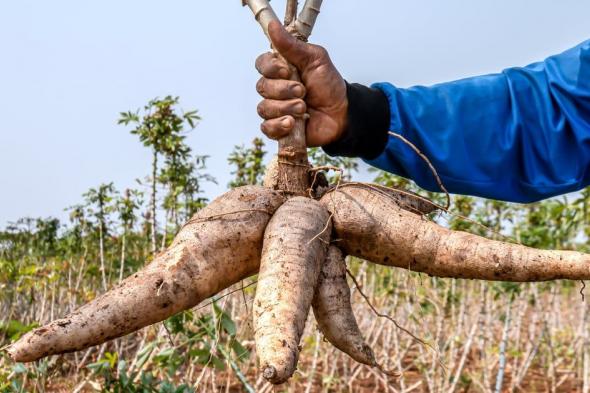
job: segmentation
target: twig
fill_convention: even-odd
[[[451,386],[448,390],[449,393],[453,393],[455,390],[462,374],[463,370],[473,342],[478,325],[477,319],[473,324],[468,336],[467,342],[466,342],[458,365],[454,376],[452,382]]]
[[[295,22],[295,26],[297,33],[301,36],[300,38],[307,41],[312,32],[319,14],[322,3],[322,0],[306,0],[302,10]]]
[[[427,164],[430,170],[434,176],[438,185],[441,190],[445,193],[447,202],[445,211],[450,208],[450,195],[449,193],[443,184],[441,179],[437,171],[431,162],[426,155],[421,152],[415,145],[403,136],[399,134],[392,131],[388,131],[388,134],[400,140],[405,144],[415,151],[418,156]]]
[[[285,14],[284,23],[285,27],[287,27],[294,23],[296,19],[298,6],[298,0],[287,0],[286,10]]]
[[[210,302],[196,308],[195,307],[195,311],[198,311],[222,299],[235,293],[239,291],[241,291],[256,284],[257,280],[247,285],[237,289],[231,291],[215,299]]]
[[[329,227],[333,216],[334,216],[334,212],[330,212],[330,215],[324,227],[321,232],[314,236],[307,244],[307,245],[311,244],[314,240],[321,236]],[[319,171],[324,170],[330,169],[338,171],[343,171],[339,168],[328,166],[322,166],[324,167],[319,167],[310,169],[310,171],[315,171],[316,176],[314,176],[314,184],[315,182]],[[337,190],[340,185],[342,176],[340,176],[336,185],[335,186],[335,190]],[[313,188],[313,184],[312,182],[312,187],[310,188]]]
[[[393,323],[396,327],[404,332],[421,344],[427,347],[432,350],[435,354],[439,355],[437,351],[433,346],[422,339],[418,337],[402,326],[394,319],[390,316],[379,312],[372,303],[366,294],[362,290],[360,284],[356,278],[349,269],[346,269],[347,273],[352,280],[360,294],[364,299],[367,303],[373,312],[379,317],[387,319]]]
[[[316,333],[315,341],[314,350],[312,361],[311,369],[309,372],[306,390],[305,389],[305,393],[310,393],[312,390],[314,377],[317,367],[320,344],[321,340],[319,330]]]
[[[209,221],[225,217],[225,216],[237,214],[241,213],[256,212],[261,212],[270,215],[274,214],[268,210],[262,209],[243,209],[209,216],[203,217],[193,218],[186,222],[183,227],[185,227],[190,224],[201,222]]]
[[[314,188],[316,184],[318,176],[321,171],[325,171],[332,170],[340,173],[336,187],[339,185],[343,176],[343,169],[337,167],[331,166],[320,166],[318,167],[313,167],[308,170],[309,173],[313,172],[314,176],[310,186],[308,192],[309,197],[313,199],[314,198],[313,191],[314,193]],[[318,199],[324,194],[320,193]]]
[[[317,234],[311,239],[307,242],[308,247],[313,241],[314,241],[327,231],[330,226],[331,221],[334,214],[335,213],[330,213],[330,214],[326,223],[322,231]],[[320,239],[320,241],[323,241],[323,239]]]

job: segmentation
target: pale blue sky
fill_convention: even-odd
[[[247,8],[241,8],[239,0],[194,0],[52,1],[2,0],[0,8],[0,225],[23,216],[65,216],[62,209],[80,201],[82,192],[102,182],[114,181],[119,189],[135,185],[135,179],[149,172],[149,154],[126,129],[116,124],[118,112],[139,107],[154,96],[179,95],[185,108],[199,108],[203,121],[188,140],[196,153],[210,155],[210,172],[218,178],[219,186],[207,186],[207,195],[212,198],[224,190],[229,179],[226,157],[235,144],[247,143],[259,134],[259,121],[255,108],[258,101],[254,86],[258,76],[253,67],[254,58],[269,46]],[[427,84],[498,71],[506,67],[527,64],[566,49],[590,37],[590,2],[579,0],[445,0],[402,1],[398,0],[326,0],[312,41],[326,46],[345,78],[357,82],[389,81],[400,86]],[[284,1],[275,0],[271,3],[282,13]]]

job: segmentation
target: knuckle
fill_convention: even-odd
[[[324,58],[329,57],[328,51],[323,47],[322,46],[318,46],[318,54],[319,56]]]

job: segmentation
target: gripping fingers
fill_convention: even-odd
[[[295,121],[292,116],[285,116],[280,118],[272,119],[264,121],[261,125],[261,129],[264,134],[268,137],[272,139],[279,139],[289,134],[294,127]]]
[[[255,66],[260,74],[267,78],[274,79],[290,79],[291,75],[291,71],[285,61],[281,60],[276,53],[269,52],[259,56],[256,61]]]
[[[305,95],[305,87],[299,82],[280,79],[270,79],[263,77],[259,79],[256,85],[257,92],[264,98],[278,100],[286,100],[299,98],[303,98]]]
[[[306,103],[301,99],[281,100],[265,99],[259,103],[257,110],[260,117],[266,120],[273,119],[289,115],[295,117],[302,117],[306,112]]]

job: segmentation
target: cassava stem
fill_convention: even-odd
[[[221,196],[200,212],[181,230],[168,250],[158,255],[153,262],[137,273],[125,279],[121,284],[67,316],[32,331],[6,349],[13,361],[25,362],[33,361],[46,356],[80,350],[129,333],[159,321],[188,308],[255,273],[259,265],[264,230],[273,213],[285,200],[277,192],[260,187],[247,186],[233,190]]]
[[[295,26],[297,31],[301,36],[306,41],[311,35],[321,8],[322,0],[306,0],[302,10],[295,22]]]
[[[243,0],[243,5],[247,5],[251,10],[255,17],[255,18],[262,28],[264,32],[267,37],[269,36],[268,31],[268,26],[272,20],[279,21],[279,20],[268,0]]]
[[[285,202],[276,212],[266,228],[256,294],[254,299],[253,310],[256,348],[261,370],[265,378],[276,385],[285,382],[295,371],[299,354],[299,344],[316,286],[321,264],[325,259],[331,232],[330,213],[318,202],[304,197],[294,197]]]
[[[287,0],[284,22],[285,27],[287,27],[292,24],[295,20],[297,16],[298,2],[298,0]]]
[[[467,233],[447,229],[400,208],[393,199],[384,194],[362,187],[351,186],[330,192],[320,200],[333,214],[334,235],[339,239],[339,247],[348,254],[380,264],[404,268],[438,277],[444,277],[521,282],[543,281],[560,279],[583,280],[590,279],[590,256],[579,252],[540,250],[514,244],[491,240]]]
[[[279,140],[278,159],[278,189],[289,195],[296,195],[301,196],[305,195],[308,187],[308,172],[309,166],[307,156],[306,133],[305,135],[306,121],[304,117],[295,118],[294,128],[289,134]],[[266,35],[268,36],[268,26],[273,20],[280,23],[276,15],[267,0],[247,0],[247,4],[254,14]],[[291,72],[291,80],[300,82],[300,77],[296,68],[289,64]],[[297,32],[293,31],[292,34],[298,36]]]

